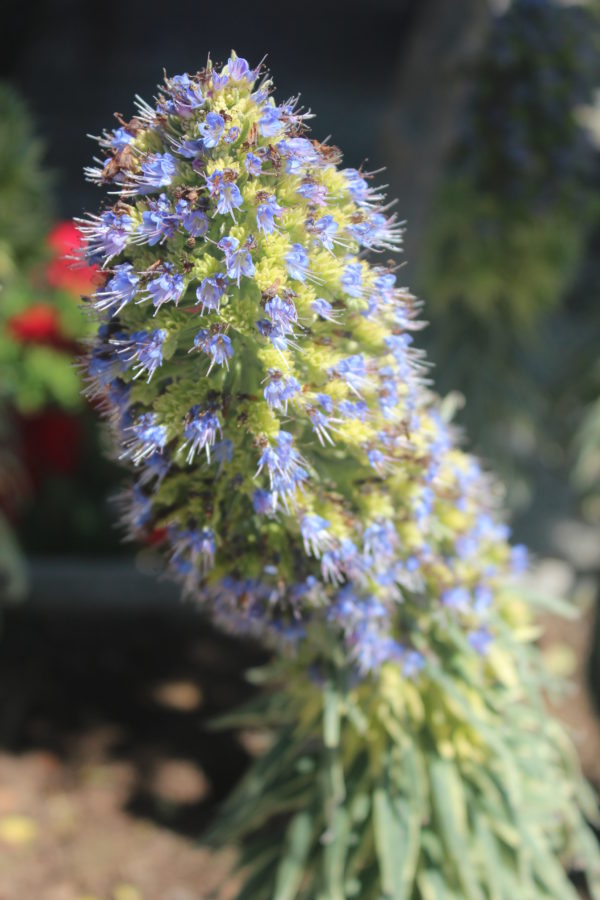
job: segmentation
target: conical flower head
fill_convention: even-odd
[[[120,457],[132,464],[135,476],[126,522],[141,533],[162,528],[171,565],[190,591],[204,597],[218,620],[232,627],[295,642],[315,627],[335,630],[360,670],[373,670],[389,659],[400,660],[410,675],[426,660],[413,646],[414,636],[457,622],[476,653],[488,647],[486,616],[496,585],[511,563],[505,527],[496,521],[494,491],[475,460],[458,450],[439,401],[429,388],[424,355],[413,344],[420,308],[383,254],[399,246],[400,228],[368,173],[343,167],[338,149],[309,138],[306,113],[292,100],[276,104],[269,80],[233,54],[225,66],[166,79],[154,107],[140,102],[138,116],[98,139],[104,155],[87,176],[108,188],[118,201],[81,224],[94,259],[104,265],[105,282],[89,300],[102,320],[90,360],[90,392],[104,397]]]

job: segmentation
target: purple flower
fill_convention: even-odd
[[[230,144],[235,142],[238,138],[240,134],[240,128],[237,126],[233,126],[226,132],[224,138],[225,142]]]
[[[149,282],[147,289],[157,312],[163,304],[171,301],[177,304],[185,288],[185,283],[183,277],[169,268],[156,278]]]
[[[191,79],[188,74],[174,76],[167,81],[167,86],[172,98],[169,110],[185,118],[189,118],[193,113],[197,109],[203,105],[204,101],[200,85],[198,82]]]
[[[220,306],[220,301],[225,293],[226,285],[225,278],[221,275],[217,275],[204,278],[196,291],[196,296],[202,305],[201,313],[204,314],[206,310],[211,311],[218,311]]]
[[[245,81],[252,83],[256,77],[256,72],[250,69],[249,65],[246,59],[239,57],[232,58],[230,57],[227,64],[227,70],[230,80],[235,81]]]
[[[198,126],[198,130],[201,136],[203,143],[205,149],[210,149],[216,147],[222,135],[225,125],[224,119],[220,114],[213,112],[209,112],[206,117],[205,121]]]
[[[306,249],[299,243],[294,243],[291,250],[286,254],[285,258],[290,278],[304,282],[307,276],[309,267],[309,258]]]
[[[205,448],[208,463],[210,461],[210,448],[215,443],[217,432],[221,434],[221,427],[217,415],[209,410],[202,410],[196,405],[190,411],[185,424],[184,433],[187,442],[190,446],[186,459],[188,463],[192,462],[196,453]]]

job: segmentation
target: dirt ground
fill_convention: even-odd
[[[227,877],[233,861],[231,853],[216,854],[200,845],[198,840],[219,803],[250,761],[243,737],[207,731],[207,719],[238,704],[250,693],[241,673],[261,659],[256,652],[213,633],[196,615],[120,614],[84,611],[58,615],[31,613],[26,608],[5,614],[0,657],[0,900],[225,900],[234,896],[234,883]]]
[[[51,611],[22,607],[4,615],[0,660],[0,900],[228,900],[236,895],[231,875],[232,853],[214,854],[199,841],[219,802],[244,771],[256,747],[247,736],[214,733],[205,728],[211,716],[240,704],[251,692],[243,677],[244,670],[260,661],[260,652],[215,634],[193,612],[123,611],[91,609]],[[591,630],[591,614],[572,624],[547,618],[543,649],[559,663],[567,658],[576,663],[574,689],[557,709],[575,734],[586,774],[600,785],[600,727],[584,685]]]

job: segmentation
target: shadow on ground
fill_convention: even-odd
[[[130,813],[151,820],[188,837],[197,838],[207,824],[217,805],[245,770],[250,758],[235,734],[210,732],[207,726],[212,717],[239,705],[252,691],[244,680],[244,670],[262,661],[258,650],[215,633],[194,610],[177,609],[123,612],[87,608],[56,611],[24,608],[5,612],[0,657],[0,751],[20,756],[41,750],[62,772],[62,778],[94,777],[94,768],[114,763],[127,763],[126,785],[120,785],[124,808]]]

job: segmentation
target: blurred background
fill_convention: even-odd
[[[596,613],[600,565],[600,14],[598,4],[536,0],[311,0],[283,6],[259,0],[218,4],[149,0],[112,5],[91,0],[4,0],[0,58],[0,603],[0,900],[35,897],[50,900],[164,900],[234,896],[222,878],[228,861],[193,845],[218,803],[268,738],[255,734],[214,734],[207,729],[210,717],[239,703],[250,692],[243,671],[261,660],[261,650],[216,635],[194,610],[181,605],[152,548],[122,544],[113,502],[123,474],[109,459],[95,411],[81,399],[76,357],[91,326],[79,313],[78,297],[94,288],[94,269],[73,270],[67,259],[79,243],[70,219],[97,209],[101,195],[81,174],[94,152],[91,136],[112,125],[114,112],[130,117],[136,92],[150,100],[162,75],[195,70],[207,60],[225,61],[232,47],[254,65],[266,55],[281,100],[298,93],[317,116],[312,129],[318,140],[330,134],[350,166],[387,170],[384,179],[406,225],[403,278],[424,301],[425,341],[438,390],[448,396],[467,441],[503,479],[516,540],[528,542],[537,559],[531,587],[565,597],[582,615],[572,623],[546,621],[544,647],[550,667],[573,678],[574,689],[557,709],[573,729],[585,771],[600,786],[600,630]]]

